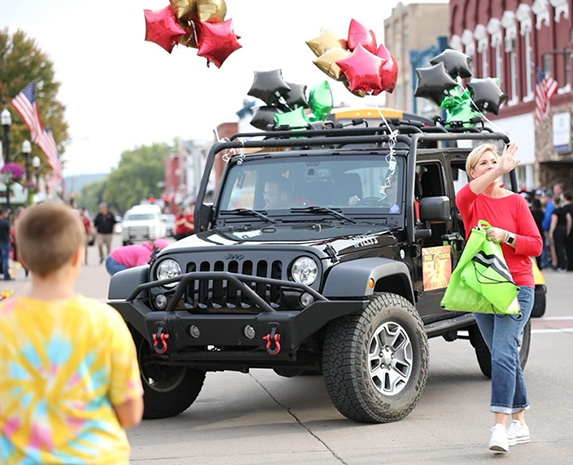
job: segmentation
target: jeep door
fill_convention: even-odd
[[[455,194],[454,181],[447,157],[443,154],[431,153],[422,153],[419,154],[416,166],[415,195],[416,203],[427,197],[447,196],[450,200],[450,219],[441,222],[435,221],[423,223],[417,221],[417,227],[431,230],[431,236],[420,241],[419,245],[420,257],[418,270],[420,278],[415,282],[418,298],[417,307],[426,324],[445,318],[450,318],[452,313],[442,309],[440,305],[451,274],[460,256],[464,243],[463,232],[460,228],[461,222],[455,206]]]

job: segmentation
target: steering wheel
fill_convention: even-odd
[[[383,199],[376,197],[365,197],[356,203],[357,206],[371,206],[390,207],[390,204],[384,199]]]

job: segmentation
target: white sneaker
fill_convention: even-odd
[[[507,430],[507,434],[508,444],[511,446],[518,444],[530,442],[530,434],[528,426],[523,424],[518,420],[513,420],[508,429]]]
[[[491,434],[489,444],[489,450],[498,453],[503,453],[508,452],[509,448],[508,440],[505,427],[502,423],[498,423],[493,427],[491,429]]]

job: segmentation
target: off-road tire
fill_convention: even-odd
[[[411,303],[401,296],[388,293],[380,293],[372,295],[368,306],[361,312],[343,317],[330,323],[327,328],[323,352],[323,371],[327,391],[334,405],[342,415],[354,421],[370,423],[383,423],[401,420],[413,410],[420,398],[424,389],[428,373],[429,353],[427,337],[424,331],[422,320]],[[411,362],[408,376],[400,391],[393,395],[385,395],[376,385],[371,371],[373,361],[369,359],[369,351],[377,355],[382,346],[376,336],[384,328],[396,329],[400,334],[406,334],[409,342]],[[399,338],[395,338],[396,347],[400,347]]]
[[[480,369],[486,378],[491,378],[491,354],[476,324],[475,326],[469,330],[470,342],[474,348]],[[531,337],[531,320],[529,320],[524,327],[522,335],[520,351],[520,363],[522,370],[524,370],[528,359],[530,349]]]
[[[531,316],[535,318],[541,317],[545,314],[546,308],[546,287],[541,285],[535,285],[534,303]]]
[[[206,375],[204,371],[183,367],[167,367],[152,362],[153,354],[147,341],[142,338],[138,338],[139,340],[136,346],[138,350],[138,357],[144,394],[144,408],[143,419],[156,419],[173,417],[187,410],[196,399],[203,385]]]

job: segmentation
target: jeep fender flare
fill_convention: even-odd
[[[401,295],[411,302],[415,303],[413,289],[409,269],[405,263],[387,258],[372,257],[354,260],[337,264],[328,273],[323,289],[323,295],[328,298],[348,298],[348,296],[359,297],[368,296],[380,291],[389,291]],[[379,286],[380,281],[385,279],[392,284],[389,286]],[[372,289],[368,283],[371,277],[376,285]]]
[[[143,265],[136,267],[126,269],[114,274],[111,278],[108,294],[108,300],[126,300],[139,285],[148,282],[149,272],[150,265]]]

